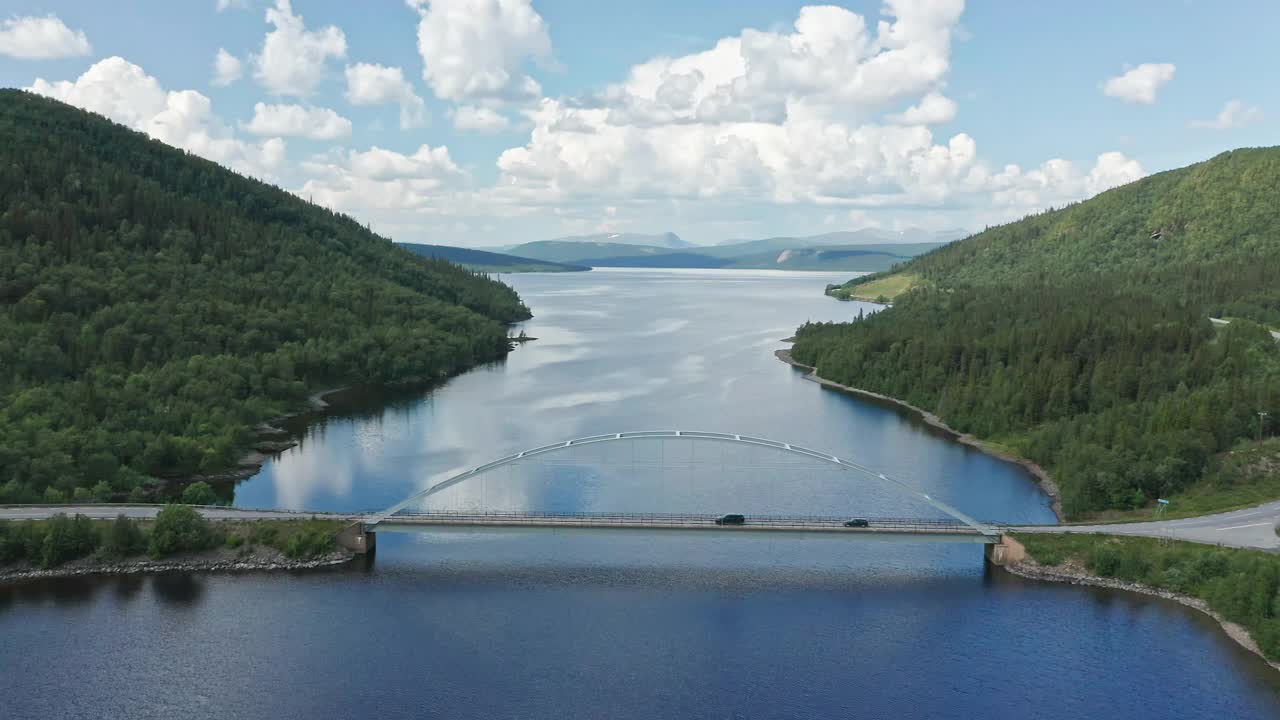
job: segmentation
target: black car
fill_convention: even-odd
[[[844,524],[845,527],[854,528],[865,528],[869,527],[869,523],[867,519],[856,518],[846,521]]]
[[[715,523],[718,525],[745,525],[745,517],[741,514],[727,514],[715,519]]]

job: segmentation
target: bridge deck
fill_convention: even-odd
[[[942,541],[992,543],[998,541],[997,535],[980,533],[963,523],[953,521],[892,518],[866,518],[868,527],[845,527],[848,517],[797,516],[766,516],[746,515],[743,525],[720,525],[715,522],[719,515],[699,514],[569,513],[524,513],[518,512],[486,513],[428,512],[424,513],[398,513],[369,526],[369,530],[400,532],[425,531],[439,529],[495,528],[500,529],[676,531],[826,535],[863,539],[922,539]]]

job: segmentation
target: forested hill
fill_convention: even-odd
[[[1049,273],[1061,280],[1097,273],[1123,272],[1132,275],[1134,283],[1148,283],[1172,271],[1176,273],[1224,264],[1244,265],[1275,256],[1280,246],[1280,148],[1235,150],[1186,168],[1164,172],[1101,194],[1086,202],[985,231],[966,242],[956,243],[915,259],[908,268],[928,279],[949,284],[1015,281],[1035,273]],[[1227,296],[1237,295],[1233,284],[1218,291]]]
[[[121,498],[159,476],[225,470],[252,440],[252,425],[303,405],[309,389],[351,383],[437,378],[506,354],[506,324],[529,315],[513,290],[448,262],[419,258],[341,216],[78,109],[24,92],[0,91],[0,387],[0,503],[71,497]]]
[[[954,427],[1003,443],[1046,465],[1059,479],[1068,513],[1142,507],[1161,497],[1247,496],[1249,489],[1229,485],[1250,472],[1225,472],[1228,451],[1257,432],[1258,410],[1280,411],[1280,348],[1263,326],[1280,326],[1280,148],[1236,150],[1187,168],[1158,174],[1069,207],[990,229],[917,258],[891,271],[852,281],[849,286],[906,288],[892,307],[853,324],[809,325],[800,330],[794,356],[836,381],[896,396],[936,411]],[[1210,315],[1237,318],[1220,331],[1209,324]]]
[[[1274,260],[1280,246],[1280,147],[1235,150],[1186,168],[1160,173],[1099,195],[1093,199],[994,228],[911,259],[893,270],[851,280],[847,288],[898,275],[914,278],[913,285],[930,284],[941,287],[998,285],[1031,281],[1074,282],[1100,275],[1121,278],[1131,287],[1176,282],[1186,292],[1227,305],[1213,311],[1280,324],[1280,306],[1253,296],[1253,289],[1267,285],[1263,278],[1276,267],[1265,267],[1263,260]]]
[[[592,268],[579,265],[574,265],[520,257],[512,255],[460,247],[429,244],[409,243],[397,243],[400,247],[421,256],[447,260],[479,272],[490,273],[535,272],[564,272],[587,271]]]

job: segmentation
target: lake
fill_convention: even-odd
[[[306,574],[173,576],[41,582],[0,589],[0,718],[152,717],[743,718],[841,717],[968,718],[1280,718],[1280,676],[1224,636],[1211,620],[1172,603],[1129,594],[1032,582],[984,567],[981,546],[710,536],[455,532],[379,536],[376,556],[341,569]],[[330,412],[291,423],[299,443],[235,489],[237,506],[347,511],[379,510],[446,476],[521,450],[588,435],[643,430],[705,430],[757,436],[811,447],[868,465],[984,520],[1052,523],[1047,499],[1024,471],[954,442],[902,412],[820,388],[773,356],[800,322],[844,320],[875,307],[831,300],[821,290],[848,275],[709,270],[596,272],[506,276],[536,315],[518,328],[534,338],[505,359],[424,391],[343,392]],[[568,451],[478,478],[430,499],[430,508],[555,511],[690,512],[929,517],[938,513],[880,483],[772,455],[651,441]]]

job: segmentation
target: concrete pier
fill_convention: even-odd
[[[1001,534],[999,543],[986,545],[984,549],[984,554],[987,562],[999,567],[1003,567],[1020,563],[1027,558],[1025,547],[1007,534]]]
[[[338,544],[342,547],[357,554],[365,554],[373,552],[376,548],[376,533],[367,531],[363,522],[355,522],[344,528],[337,537]]]

